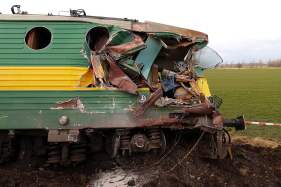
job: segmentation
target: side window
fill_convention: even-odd
[[[31,29],[27,32],[27,33],[25,37],[25,42],[27,46],[31,49],[38,50],[46,48],[51,42],[52,38],[52,34],[50,30],[45,27],[35,27]]]
[[[94,27],[92,28],[87,32],[86,39],[88,46],[92,51],[98,51],[106,44],[109,39],[109,32],[107,28],[106,27],[98,26],[99,27]]]

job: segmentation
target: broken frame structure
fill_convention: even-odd
[[[206,131],[208,142],[202,149],[208,150],[208,155],[213,158],[225,158],[229,145],[226,140],[224,126],[234,126],[239,130],[245,129],[244,116],[233,119],[223,119],[218,109],[223,102],[219,97],[211,95],[203,70],[213,68],[222,62],[220,56],[208,46],[208,37],[205,33],[151,22],[141,23],[135,20],[86,16],[85,12],[79,10],[67,16],[23,15],[19,14],[7,15],[0,15],[0,67],[1,71],[0,92],[0,163],[7,161],[13,156],[23,159],[35,155],[48,155],[48,164],[58,164],[67,165],[72,162],[77,163],[86,160],[86,153],[105,150],[114,157],[139,152],[147,152],[151,150],[163,154],[166,146],[165,129],[183,132]]]

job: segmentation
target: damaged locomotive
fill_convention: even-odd
[[[223,159],[227,155],[229,146],[228,138],[229,134],[224,130],[224,126],[231,126],[238,130],[246,129],[243,115],[234,119],[223,119],[219,109],[223,101],[218,97],[211,95],[203,70],[213,68],[222,62],[222,58],[208,46],[208,34],[192,30],[151,22],[142,23],[135,20],[89,16],[82,10],[70,10],[71,16],[29,15],[20,11],[11,15],[0,14],[0,67],[1,71],[0,92],[0,164],[9,161],[13,158],[22,159],[28,158],[34,155],[48,155],[46,163],[56,166],[60,164],[64,166],[81,162],[86,160],[86,153],[105,150],[113,157],[135,154],[133,152],[158,152],[160,156],[165,152],[166,144],[165,132],[172,130],[182,132],[206,131],[205,135],[208,140],[208,145],[204,148],[210,157]],[[19,7],[13,5],[12,10]]]

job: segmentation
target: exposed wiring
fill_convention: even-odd
[[[163,159],[167,157],[167,156],[175,147],[178,143],[181,137],[181,132],[177,140],[174,145],[169,152],[168,152],[164,155],[162,157],[158,162],[153,165],[154,166],[158,165]]]
[[[176,164],[173,168],[168,171],[168,172],[172,171],[179,165],[183,162],[183,160],[187,158],[188,156],[193,150],[197,145],[203,136],[205,132],[205,130],[201,135],[197,142],[196,143],[192,148],[182,160]]]
[[[228,136],[229,138],[229,144],[231,144],[231,137],[227,130],[226,131],[223,127],[223,129]]]

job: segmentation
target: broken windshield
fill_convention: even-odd
[[[219,56],[217,52],[216,52],[212,49],[209,47],[207,46],[202,49],[198,51],[194,52],[195,61],[201,66],[203,70],[210,69],[216,67],[223,62],[223,59]]]

